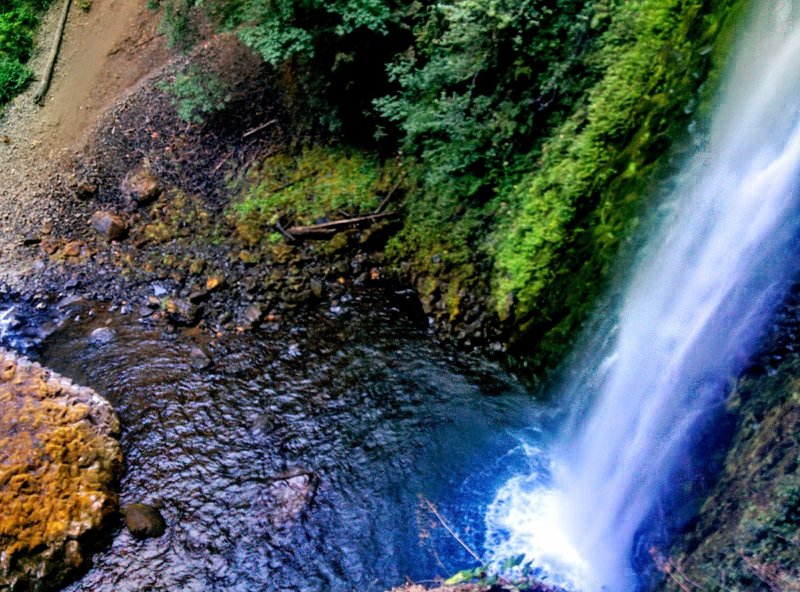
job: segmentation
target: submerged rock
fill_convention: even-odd
[[[196,370],[204,370],[210,367],[213,363],[213,362],[209,354],[201,347],[196,345],[191,347],[190,356],[190,365]]]
[[[276,527],[282,526],[296,518],[305,510],[312,501],[317,489],[319,479],[315,474],[307,471],[298,471],[281,474],[272,479],[267,492],[267,499],[270,507],[269,520]]]
[[[122,465],[122,453],[118,442],[119,422],[110,404],[92,390],[75,386],[68,380],[11,353],[0,349],[0,509],[0,590],[48,590],[60,588],[84,565],[101,532],[115,515],[118,503],[116,489]]]
[[[140,539],[159,537],[163,535],[166,529],[166,524],[158,509],[153,506],[139,503],[126,505],[122,510],[126,526],[133,536]]]
[[[96,345],[100,345],[109,343],[113,341],[115,337],[115,333],[113,329],[106,327],[101,327],[93,330],[90,335],[90,342]]]

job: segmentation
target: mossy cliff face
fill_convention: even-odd
[[[667,577],[660,589],[678,592],[688,589],[701,589],[707,592],[787,592],[800,590],[800,357],[784,362],[772,376],[748,377],[741,379],[729,404],[739,417],[733,444],[727,455],[720,480],[702,507],[696,527],[676,544],[670,558],[662,557],[658,559]]]
[[[86,562],[93,540],[116,512],[118,500],[115,491],[122,465],[122,453],[118,442],[119,422],[111,406],[90,389],[77,387],[58,375],[0,349],[0,591],[50,590],[58,588]]]

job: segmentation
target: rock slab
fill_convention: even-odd
[[[111,405],[92,390],[74,385],[68,380],[16,354],[0,349],[0,592],[58,589],[68,582],[86,563],[103,530],[112,522],[118,507],[117,488],[122,466],[122,453],[118,441],[119,421]]]

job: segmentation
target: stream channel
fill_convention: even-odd
[[[144,502],[160,506],[169,528],[161,538],[138,541],[120,527],[83,578],[66,589],[70,592],[315,590],[381,591],[398,584],[449,575],[476,564],[425,504],[429,501],[469,546],[483,553],[486,541],[485,515],[498,489],[516,474],[531,474],[530,443],[540,439],[547,416],[522,383],[490,363],[447,348],[433,339],[425,321],[403,295],[393,295],[393,304],[372,295],[297,315],[290,329],[242,334],[214,351],[214,367],[197,372],[190,364],[191,341],[187,336],[80,301],[63,306],[56,321],[44,314],[3,305],[4,344],[21,350],[81,384],[94,388],[111,402],[121,418],[126,466],[121,485],[121,504]],[[37,326],[48,326],[44,340],[36,337]]]

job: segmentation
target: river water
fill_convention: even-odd
[[[145,502],[159,505],[169,527],[164,537],[136,542],[124,528],[117,529],[108,547],[95,556],[93,568],[77,583],[67,588],[69,592],[314,590],[383,590],[406,581],[446,576],[476,563],[448,533],[419,497],[428,500],[469,545],[481,553],[485,538],[484,516],[497,488],[512,475],[530,466],[517,443],[538,439],[545,417],[522,384],[486,361],[449,350],[432,339],[425,319],[378,299],[356,299],[333,308],[298,314],[291,329],[239,335],[214,351],[214,368],[198,372],[190,366],[191,339],[140,323],[135,317],[110,314],[78,302],[59,313],[67,319],[37,350],[43,363],[82,384],[93,387],[113,404],[121,419],[126,468],[121,487],[121,503]],[[302,475],[300,495],[275,485],[285,475]]]
[[[201,371],[191,368],[191,337],[79,303],[67,307],[66,321],[39,333],[13,305],[0,305],[0,344],[25,349],[60,373],[97,390],[115,406],[122,421],[126,468],[122,483],[122,502],[158,504],[169,526],[164,537],[137,542],[121,527],[70,592],[183,591],[379,591],[400,583],[450,575],[476,563],[433,514],[431,503],[466,543],[490,563],[524,552],[542,575],[573,590],[626,592],[640,586],[641,571],[633,559],[658,521],[675,508],[675,492],[691,490],[703,449],[721,432],[724,401],[795,274],[798,251],[798,178],[800,163],[800,6],[790,0],[760,2],[732,70],[710,133],[676,180],[619,302],[594,323],[552,398],[573,408],[573,419],[565,422],[555,407],[537,404],[522,383],[490,363],[438,345],[404,296],[358,298],[334,307],[299,313],[290,328],[240,335],[213,350],[214,367]]]

